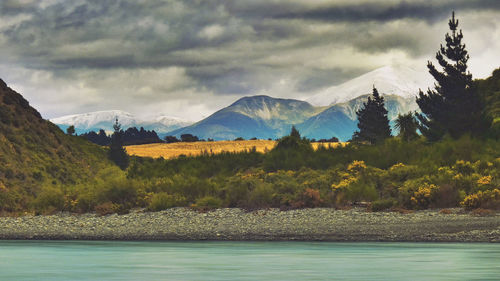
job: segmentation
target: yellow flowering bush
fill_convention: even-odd
[[[362,161],[354,160],[353,162],[348,165],[347,170],[352,173],[355,172],[360,172],[366,169],[367,167],[364,161]]]
[[[396,164],[392,166],[391,166],[389,170],[392,171],[399,170],[397,169],[403,168],[406,166],[402,163],[398,163]]]
[[[439,187],[433,184],[425,184],[427,185],[420,186],[417,191],[414,192],[412,197],[411,198],[412,205],[417,208],[421,208],[423,209],[428,208],[430,204],[434,201],[436,193],[439,191]]]
[[[477,180],[477,184],[481,186],[486,185],[490,185],[492,182],[492,176],[488,175],[489,176],[484,176]]]
[[[465,197],[461,204],[464,208],[469,209],[483,208],[496,209],[500,209],[500,189],[495,188],[494,190],[479,191],[473,194],[471,194]]]
[[[342,191],[347,189],[352,183],[356,183],[358,179],[356,177],[350,176],[343,179],[337,184],[332,184],[331,187],[333,191]]]

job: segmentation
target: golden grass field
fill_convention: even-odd
[[[166,144],[167,143],[161,143],[127,146],[125,147],[128,154],[137,156],[158,158],[161,157],[168,159],[175,158],[181,155],[192,156],[201,155],[205,150],[209,153],[234,152],[249,150],[255,147],[258,152],[266,152],[272,149],[276,145],[276,141],[262,140],[244,140],[242,141],[225,141],[203,142],[182,142]],[[329,145],[334,147],[342,144],[340,143],[312,143],[314,149],[317,149],[321,145],[328,147]]]

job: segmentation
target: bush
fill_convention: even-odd
[[[120,208],[118,204],[115,204],[111,202],[107,202],[100,204],[95,207],[95,211],[98,215],[102,216],[112,214],[117,212]]]
[[[64,207],[65,203],[64,194],[60,189],[53,187],[44,187],[40,193],[36,198],[34,203],[36,210],[45,213],[52,213],[56,211],[62,211]]]
[[[185,206],[186,202],[186,201],[185,197],[178,195],[171,195],[167,193],[163,192],[155,194],[154,194],[149,205],[148,210],[155,211],[159,211],[164,210],[175,207]]]
[[[391,208],[397,204],[397,201],[394,199],[391,198],[387,199],[383,199],[377,200],[372,202],[370,206],[370,210],[375,212],[387,210]]]
[[[104,184],[108,185],[102,191],[99,195],[100,202],[105,202],[109,201],[116,204],[130,205],[134,205],[137,199],[137,194],[136,185],[134,181],[129,180],[126,179],[116,180],[105,183]]]
[[[211,196],[205,196],[196,200],[196,203],[192,205],[193,208],[200,211],[206,211],[216,209],[221,207],[222,205],[222,200],[218,198]]]
[[[486,209],[500,209],[500,189],[492,189],[494,190],[478,191],[478,192],[465,197],[461,204],[467,210],[481,208]]]
[[[298,196],[298,197],[296,202],[294,202],[294,207],[299,208],[313,208],[321,206],[323,202],[320,195],[320,191],[318,189],[306,188],[304,192]]]

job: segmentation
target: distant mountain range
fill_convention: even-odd
[[[56,124],[63,130],[72,125],[75,126],[76,133],[80,134],[91,131],[98,131],[99,129],[103,129],[108,132],[112,132],[114,121],[117,118],[124,129],[131,127],[143,128],[147,130],[155,130],[159,136],[165,136],[167,133],[182,127],[188,126],[194,123],[179,118],[161,115],[148,119],[139,118],[130,113],[119,110],[110,110],[108,111],[101,111],[79,114],[71,115],[50,119],[50,121]]]
[[[247,139],[254,137],[262,139],[271,138],[275,139],[287,134],[294,124],[305,137],[318,139],[336,137],[343,141],[349,140],[353,133],[357,128],[356,111],[363,105],[374,85],[386,99],[386,107],[389,112],[389,118],[392,122],[399,113],[404,113],[418,109],[415,100],[419,88],[425,89],[432,85],[430,78],[423,73],[401,66],[395,67],[387,66],[375,70],[336,86],[330,87],[303,101],[291,99],[283,99],[260,95],[241,98],[229,106],[218,111],[206,118],[193,124],[177,118],[163,116],[159,116],[150,120],[142,120],[129,113],[121,111],[104,111],[60,117],[50,120],[64,129],[70,125],[74,125],[78,133],[101,129],[112,131],[112,121],[117,117],[124,128],[131,127],[143,127],[148,130],[155,130],[160,136],[171,135],[179,136],[183,134],[192,134],[205,139],[225,140],[240,137]]]

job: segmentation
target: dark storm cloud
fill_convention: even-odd
[[[336,84],[375,68],[393,63],[412,63],[416,60],[426,61],[431,58],[442,40],[451,11],[456,10],[459,18],[467,23],[466,40],[470,30],[496,32],[500,0],[414,1],[385,0],[379,1],[357,0],[254,0],[250,1],[214,0],[210,1],[188,0],[151,0],[147,1],[127,0],[2,0],[0,4],[0,66],[0,75],[12,79],[28,89],[44,87],[52,89],[51,93],[85,105],[85,110],[97,105],[110,107],[109,97],[115,97],[119,91],[121,106],[154,104],[171,99],[187,99],[198,102],[208,96],[221,98],[227,104],[230,98],[251,94],[264,93],[276,96],[300,97],[322,88]],[[484,53],[483,47],[497,43],[481,39],[477,49]],[[35,100],[43,102],[44,98],[36,96]]]
[[[394,3],[394,1],[374,1],[370,3],[356,3],[344,5],[327,5],[310,10],[285,13],[276,12],[271,14],[272,17],[279,18],[295,18],[330,21],[334,22],[341,21],[388,21],[409,18],[434,22],[448,16],[452,10],[458,10],[463,11],[472,10],[476,11],[485,10],[500,10],[500,1],[496,0],[463,0],[449,1],[444,0],[440,1],[421,1],[417,2],[405,1]]]

